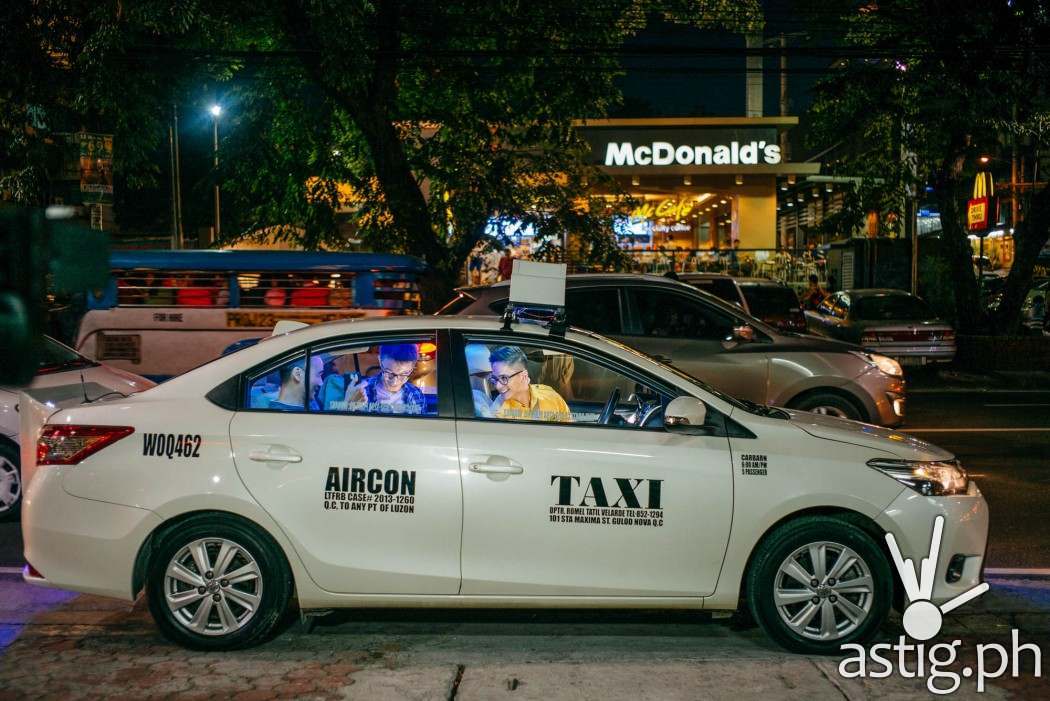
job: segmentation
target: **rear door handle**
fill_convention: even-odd
[[[671,364],[672,360],[670,356],[659,354],[652,354],[651,357],[656,360],[662,363],[667,364]]]
[[[303,459],[301,455],[289,449],[275,450],[276,446],[271,446],[264,449],[259,449],[250,451],[248,456],[250,460],[258,462],[266,462],[271,463],[275,462],[284,463],[301,463]]]
[[[486,462],[471,462],[468,467],[471,472],[479,473],[498,474],[505,474],[507,475],[523,473],[523,467],[502,456],[490,456]]]

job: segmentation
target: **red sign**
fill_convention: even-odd
[[[990,198],[986,197],[981,197],[968,200],[967,215],[968,230],[972,232],[986,231],[989,227],[991,205]]]

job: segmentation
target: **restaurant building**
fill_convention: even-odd
[[[744,250],[776,249],[780,244],[777,233],[777,201],[779,184],[819,173],[820,163],[792,162],[785,158],[785,132],[798,124],[798,117],[707,117],[701,118],[603,119],[579,121],[575,126],[578,133],[590,146],[590,162],[615,179],[619,187],[638,203],[631,216],[616,225],[623,247],[632,250],[676,249],[681,250],[726,249],[735,245]]]

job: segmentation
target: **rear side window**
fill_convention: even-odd
[[[760,317],[771,315],[785,315],[789,312],[799,310],[800,306],[797,296],[791,288],[769,285],[744,285],[742,289],[752,315]]]
[[[643,336],[682,338],[704,340],[724,340],[731,337],[734,324],[734,318],[711,307],[673,293],[656,290],[632,290],[634,297]]]
[[[714,295],[726,301],[740,306],[740,297],[735,283],[732,279],[716,278],[695,280],[690,283],[697,288]]]
[[[438,416],[437,373],[437,346],[433,336],[393,339],[382,343],[347,344],[311,351],[308,355],[300,353],[278,365],[271,366],[247,378],[243,405],[246,409],[294,412]]]
[[[306,410],[307,389],[311,373],[307,373],[306,354],[301,354],[277,366],[269,368],[249,378],[246,384],[246,393],[244,404],[245,408],[292,412],[302,412]],[[319,374],[315,372],[313,378],[316,383]]]
[[[568,324],[608,335],[621,334],[621,323],[619,293],[615,288],[581,288],[566,290],[566,309]]]

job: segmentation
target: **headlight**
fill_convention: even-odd
[[[849,351],[854,355],[861,358],[874,367],[876,367],[885,374],[895,377],[903,377],[903,370],[899,362],[892,358],[880,354],[857,351]]]
[[[968,489],[968,477],[958,461],[913,461],[893,459],[876,458],[868,461],[867,465],[895,479],[899,482],[926,496],[943,496],[965,494]]]

